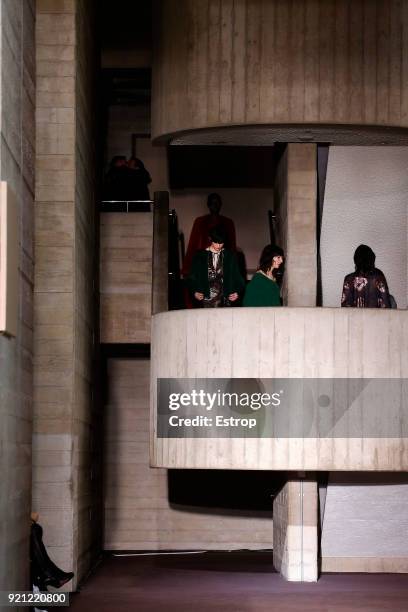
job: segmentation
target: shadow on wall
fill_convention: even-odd
[[[322,218],[321,239],[320,243],[322,272],[323,306],[332,307],[339,307],[344,276],[354,271],[353,253],[359,244],[368,244],[376,254],[376,267],[382,270],[386,277],[390,292],[395,298],[399,308],[407,308],[407,210],[408,176],[406,170],[408,163],[408,148],[388,146],[357,146],[353,147],[331,146],[329,152]]]
[[[253,516],[259,513],[272,515],[273,498],[286,481],[287,477],[287,472],[269,471],[225,470],[178,470],[168,470],[168,498],[171,506],[187,512],[205,512],[209,514],[218,514],[248,516]]]

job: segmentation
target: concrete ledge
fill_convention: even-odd
[[[322,559],[321,566],[322,572],[331,572],[335,573],[342,572],[369,573],[408,573],[408,557],[390,557],[386,558],[366,557],[327,557]]]

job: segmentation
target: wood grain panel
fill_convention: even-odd
[[[207,53],[208,37],[208,0],[204,0],[195,4],[194,8],[195,12],[195,22],[199,25],[194,30],[195,37],[194,56],[194,65],[198,67],[194,72],[195,76],[194,85],[194,90],[192,102],[195,104],[194,113],[202,121],[206,121],[207,111],[206,105],[201,102],[206,97],[207,83],[207,64],[202,64],[200,58]]]
[[[151,460],[153,465],[163,467],[240,469],[387,471],[406,471],[408,466],[408,438],[351,437],[347,438],[222,438],[211,439],[183,438],[164,439],[156,437],[157,378],[164,378],[355,378],[407,378],[408,359],[398,360],[396,356],[404,353],[408,337],[408,327],[405,311],[383,311],[351,309],[305,308],[242,308],[213,311],[186,311],[163,313],[153,318],[151,386]],[[351,436],[354,421],[349,410],[344,418]],[[381,330],[390,341],[384,346],[377,329]]]
[[[291,62],[292,72],[290,81],[289,104],[289,110],[294,122],[302,123],[304,119],[305,95],[305,2],[297,3],[296,11],[292,11],[289,32],[291,47],[292,58]]]
[[[220,90],[219,99],[219,118],[222,123],[226,123],[231,120],[232,98],[232,61],[233,17],[233,0],[225,0],[220,2],[220,10],[221,28],[219,33],[220,54],[219,59],[221,60],[217,67],[217,71],[219,76],[219,86]],[[213,45],[213,40],[209,39],[209,45]],[[203,24],[197,23],[199,29]],[[202,63],[202,57],[197,59]]]
[[[259,95],[260,113],[265,116],[269,116],[273,113],[274,93],[274,88],[273,86],[274,80],[275,60],[274,62],[276,33],[274,28],[275,20],[275,4],[265,0],[262,4],[262,9],[261,18],[271,24],[269,30],[261,28],[261,45],[262,51],[260,59],[260,72],[261,74]],[[241,57],[245,57],[245,46],[241,40],[240,51]],[[240,75],[240,87],[244,90],[245,80],[245,75]],[[244,99],[241,95],[241,103],[245,103]],[[244,23],[241,27],[245,27]]]
[[[405,1],[394,0],[309,0],[290,2],[275,0],[210,0],[198,3],[194,0],[164,0],[156,10],[157,51],[153,65],[153,94],[152,117],[153,137],[165,139],[178,132],[210,127],[252,124],[304,124],[408,127],[407,91],[407,43],[408,15]]]
[[[335,105],[334,87],[335,73],[334,55],[335,51],[335,0],[327,0],[327,2],[320,2],[319,9],[319,107],[319,121],[324,122],[329,122],[332,116]]]
[[[389,68],[390,72],[389,83],[390,94],[389,111],[389,118],[393,117],[401,119],[401,73],[402,67],[401,65],[402,55],[401,51],[402,47],[402,31],[401,16],[403,0],[391,0],[390,17],[390,64]]]
[[[208,66],[207,80],[208,86],[206,95],[207,101],[207,119],[206,124],[218,121],[220,116],[220,86],[221,74],[219,62],[222,54],[221,49],[221,34],[222,30],[221,11],[221,0],[209,0],[208,17],[209,21],[208,28],[208,44],[206,57]],[[204,105],[204,97],[200,102]],[[155,103],[152,108],[157,105]]]
[[[371,58],[370,62],[365,60],[363,70],[363,96],[364,104],[363,123],[375,123],[377,115],[376,78],[377,52],[377,45],[376,30],[375,26],[377,17],[377,3],[370,0],[365,0],[363,8],[363,20],[364,42],[363,50],[364,58]]]
[[[232,45],[232,119],[233,123],[242,123],[245,119],[245,91],[244,87],[246,71],[245,39],[246,31],[246,0],[234,0],[233,26]]]
[[[246,56],[247,60],[246,79],[247,84],[246,107],[246,121],[250,123],[258,119],[260,111],[260,100],[261,78],[260,65],[262,53],[262,13],[261,11],[262,3],[255,0],[247,0],[246,17],[247,30],[246,45]]]
[[[377,105],[377,120],[382,123],[387,123],[389,119],[390,73],[390,65],[391,61],[390,54],[390,2],[382,2],[377,4],[376,40],[377,46],[377,74],[376,83]]]
[[[318,120],[319,112],[319,87],[318,83],[319,67],[319,0],[310,0],[306,2],[305,27],[305,73],[304,77],[305,81],[305,100],[304,121],[309,122],[313,122]]]
[[[401,82],[401,124],[406,125],[408,118],[408,28],[403,26],[408,22],[408,3],[404,2],[403,1],[401,9],[402,12],[401,17],[401,60],[401,76],[400,74]]]
[[[278,122],[284,122],[289,109],[289,65],[288,61],[290,45],[289,27],[290,9],[290,4],[285,2],[275,3],[275,21],[274,25],[275,45],[275,50],[274,57],[275,67],[273,84],[274,100],[272,111],[272,117],[267,121],[271,123]]]
[[[351,70],[352,68],[348,50],[351,40],[351,34],[349,26],[349,22],[350,16],[348,3],[341,2],[336,4],[335,11],[335,28],[334,51],[334,74],[335,78],[334,85],[336,93],[335,100],[336,116],[336,120],[340,122],[347,120],[347,112],[349,107],[350,99],[349,81],[351,80]]]

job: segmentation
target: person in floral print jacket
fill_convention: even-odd
[[[341,307],[380,308],[391,308],[391,302],[387,282],[383,272],[375,267],[375,254],[369,246],[361,244],[357,248],[354,254],[355,272],[346,275],[344,279],[341,303]]]

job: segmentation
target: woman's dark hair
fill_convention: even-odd
[[[219,244],[225,244],[226,240],[226,236],[225,231],[223,227],[219,225],[214,227],[209,230],[209,237],[211,241],[211,242]]]
[[[280,256],[284,257],[284,253],[283,249],[276,245],[269,244],[264,247],[260,257],[258,269],[266,273],[272,266],[273,258],[276,256]]]
[[[373,271],[375,268],[375,254],[369,246],[362,244],[357,247],[357,248],[354,254],[354,258],[355,268],[356,272],[363,273],[367,273]]]

